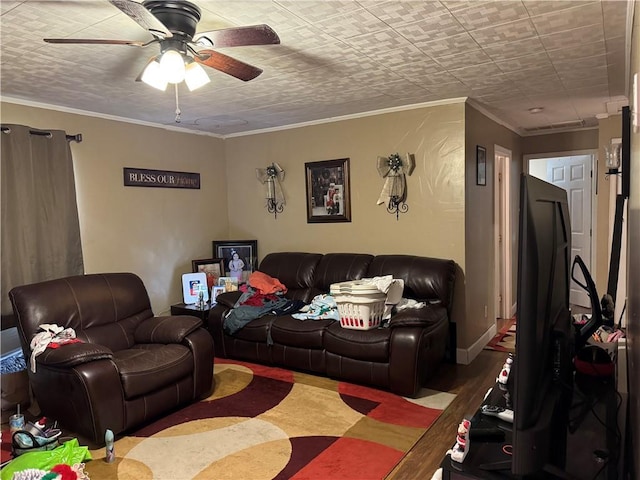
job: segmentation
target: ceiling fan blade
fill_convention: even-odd
[[[252,80],[261,74],[263,70],[223,54],[212,50],[203,50],[193,57],[196,62],[220,71],[244,81]]]
[[[142,47],[147,45],[152,42],[131,41],[127,40],[98,39],[86,39],[64,38],[45,38],[44,41],[48,43],[57,44],[99,44],[126,45]]]
[[[202,46],[209,47],[230,47],[241,46],[258,45],[279,44],[280,40],[276,32],[265,24],[251,26],[230,28],[197,33],[194,42]]]
[[[155,36],[162,38],[168,38],[173,36],[169,29],[148,10],[142,4],[132,0],[109,0],[109,2],[115,6]]]

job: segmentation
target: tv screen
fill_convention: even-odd
[[[518,253],[516,353],[513,368],[513,403],[514,407],[512,473],[518,475],[560,472],[564,465],[572,380],[572,326],[569,301],[571,246],[571,232],[567,194],[565,190],[524,173],[521,178]]]

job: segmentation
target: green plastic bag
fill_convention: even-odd
[[[1,472],[1,480],[11,480],[14,473],[28,469],[40,469],[46,471],[50,471],[55,465],[62,464],[72,465],[83,462],[92,458],[87,446],[79,446],[78,440],[74,438],[66,442],[60,446],[52,450],[48,451],[28,452],[19,456],[4,467]]]

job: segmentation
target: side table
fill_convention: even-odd
[[[194,316],[201,319],[206,327],[207,320],[211,309],[215,307],[215,304],[212,305],[210,302],[206,302],[203,309],[199,309],[196,304],[189,304],[181,303],[175,304],[171,306],[171,315],[187,315]]]

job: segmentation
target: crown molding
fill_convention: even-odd
[[[13,104],[56,111],[58,112],[74,114],[126,123],[172,131],[197,135],[207,136],[221,139],[225,138],[222,135],[179,127],[138,120],[112,115],[104,114],[56,105],[37,102],[11,97],[0,96],[0,101]]]
[[[273,127],[245,132],[241,132],[224,135],[224,138],[231,138],[286,130],[324,124],[379,115],[436,106],[464,103],[468,97],[457,97],[448,99],[420,103],[369,111],[360,113],[334,117],[330,117],[307,122],[304,122],[277,127]]]
[[[199,131],[186,128],[143,121],[118,116],[110,115],[56,105],[26,100],[12,97],[0,96],[0,101],[21,105],[86,116],[156,128],[184,133],[208,136],[221,139],[240,137],[293,129],[373,116],[430,107],[463,103],[467,101],[469,97],[460,97],[401,106],[369,111],[360,113],[328,118],[282,126],[235,133],[225,135]]]

